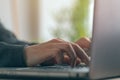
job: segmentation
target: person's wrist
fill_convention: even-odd
[[[28,46],[25,48],[26,54],[25,52],[26,56],[26,60],[27,66],[35,66],[41,63],[42,62],[41,58],[43,58],[38,55],[41,53],[40,50],[39,45],[31,45],[33,46]]]
[[[31,59],[32,53],[31,48],[32,50],[31,46],[26,46],[25,48],[25,52],[26,62],[27,66],[33,66]]]

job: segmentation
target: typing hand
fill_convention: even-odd
[[[87,64],[89,63],[89,59],[87,55],[82,48],[78,45],[74,43],[67,42],[63,40],[59,39],[54,39],[52,40],[51,40],[47,42],[40,44],[26,47],[25,49],[26,53],[26,61],[28,66],[37,66],[35,65],[40,64],[44,62],[49,60],[51,63],[52,59],[54,63],[55,62],[58,64],[63,64],[65,60],[66,59],[67,59],[72,67],[76,66],[76,64],[78,60],[81,61],[85,62]]]
[[[77,58],[77,63],[79,65],[80,63],[86,63],[88,66],[89,62],[88,63],[86,63],[87,61],[84,60],[85,59],[84,56],[82,56],[82,54],[86,55],[86,56],[90,56],[89,50],[90,51],[90,44],[91,44],[91,40],[88,38],[86,37],[81,38],[75,42],[75,44],[79,45],[80,48],[83,48],[81,50],[85,50],[82,52],[82,54],[80,54],[80,57]],[[64,58],[66,63],[70,63],[69,60],[68,56],[64,56]],[[74,49],[76,49],[75,47]],[[90,60],[90,57],[89,60]],[[83,53],[83,52],[85,52]],[[87,54],[87,55],[86,55]]]
[[[89,38],[85,37],[82,38],[75,42],[77,44],[87,53],[87,55],[91,56],[90,55],[89,53],[91,41]]]

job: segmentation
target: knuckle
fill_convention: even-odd
[[[74,47],[78,47],[78,44],[74,43],[72,43],[73,48]]]
[[[60,41],[56,38],[54,39],[51,40],[53,41]]]
[[[88,37],[84,37],[80,39],[83,40],[87,42],[90,42],[90,39]]]
[[[74,44],[75,48],[83,49],[80,47],[82,46],[77,45],[79,44]]]
[[[51,41],[56,42],[60,43],[58,42],[64,42],[64,41],[58,38],[54,38],[56,39],[52,39]]]
[[[78,44],[74,43],[72,43],[72,45],[75,50],[78,49],[82,49]]]

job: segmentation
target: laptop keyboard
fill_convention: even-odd
[[[84,64],[77,65],[76,67],[72,68],[71,66],[64,64],[60,65],[56,65],[52,66],[37,66],[38,68],[45,69],[78,69],[85,68],[88,67]]]
[[[49,66],[40,66],[40,65],[36,67],[20,68],[15,69],[17,70],[21,70],[28,71],[39,71],[37,72],[42,71],[56,71],[54,72],[59,71],[74,71],[72,70],[77,71],[84,71],[88,72],[89,69],[86,65],[82,64],[81,66],[81,64],[73,68],[71,66],[64,64],[63,65],[59,65]]]

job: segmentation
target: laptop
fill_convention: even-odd
[[[78,78],[96,79],[100,79],[116,77],[120,77],[120,8],[120,0],[95,0],[94,11],[93,31],[93,34],[91,48],[90,54],[91,52],[91,58],[90,65],[89,67],[83,66],[81,66],[81,65],[74,68],[72,68],[69,66],[63,65],[59,65],[42,67],[38,67],[22,68],[0,68],[0,77],[3,78],[18,78],[27,77],[31,78],[35,77],[39,78],[41,77],[54,78],[73,78],[80,79]]]

